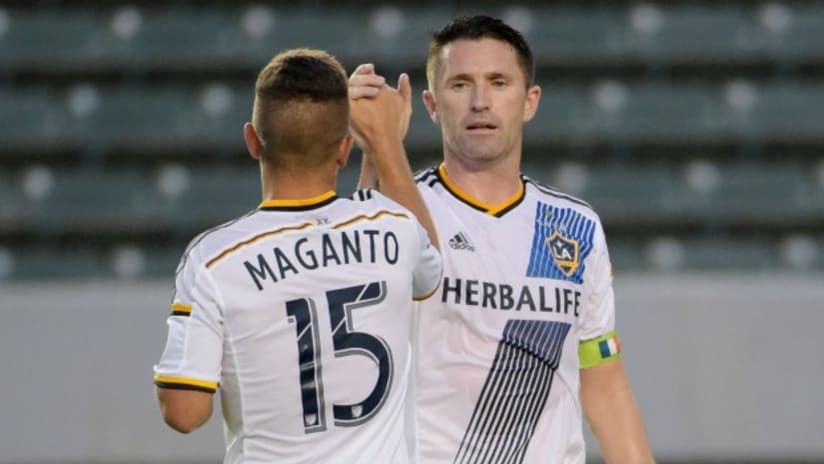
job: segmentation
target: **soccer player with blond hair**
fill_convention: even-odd
[[[252,121],[243,132],[248,151],[260,166],[263,202],[248,214],[198,235],[185,251],[177,271],[166,347],[154,371],[157,394],[164,420],[177,431],[191,432],[211,416],[214,392],[221,391],[226,444],[225,463],[407,463],[405,401],[411,361],[410,335],[414,299],[425,298],[438,288],[442,267],[434,230],[406,161],[402,141],[411,110],[408,77],[402,76],[397,90],[385,86],[374,99],[350,103],[359,109],[351,120],[345,70],[335,58],[320,50],[296,49],[277,54],[258,76]],[[360,190],[350,199],[335,195],[337,172],[345,165],[354,139],[372,153],[379,153],[374,163],[385,180],[383,192]]]

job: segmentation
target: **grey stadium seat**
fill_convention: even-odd
[[[645,59],[653,63],[673,64],[724,63],[756,59],[765,55],[763,39],[756,26],[753,17],[737,6],[678,5],[680,6],[662,6],[664,21],[657,33],[642,39],[639,35],[637,48]]]
[[[106,277],[110,275],[106,256],[94,247],[89,246],[81,248],[68,249],[64,247],[39,247],[35,248],[23,247],[13,249],[14,265],[13,270],[9,278],[13,280],[33,280],[66,279],[77,280]]]
[[[590,101],[582,87],[568,84],[541,83],[542,93],[538,109],[533,119],[524,126],[525,144],[530,145],[545,144],[560,141],[583,140],[590,136],[592,131],[593,108]]]
[[[807,4],[802,3],[795,8],[790,7],[791,19],[785,31],[767,37],[769,48],[773,52],[773,57],[781,62],[790,64],[821,63],[824,59],[824,13],[824,9],[821,5],[811,2]]]
[[[617,224],[639,225],[663,223],[668,224],[676,224],[690,219],[687,215],[689,203],[689,194],[675,172],[666,168],[651,166],[599,166],[590,170],[590,178],[581,197],[592,205],[602,216],[605,222]]]
[[[104,27],[105,23],[101,17],[90,11],[72,11],[63,12],[47,9],[38,10],[10,10],[7,32],[0,37],[0,62],[10,70],[51,70],[55,69],[86,70],[94,67],[105,54],[108,41],[104,39],[107,33]]]
[[[532,47],[537,63],[576,64],[608,64],[627,59],[630,55],[631,49],[628,42],[629,32],[622,11],[612,8],[594,8],[548,7],[535,8],[530,14],[531,24],[526,36]]]
[[[761,140],[774,140],[794,142],[799,142],[809,140],[822,140],[824,136],[824,117],[822,117],[822,108],[824,108],[824,85],[818,84],[804,84],[782,83],[763,87],[759,97],[758,102],[751,117],[755,132]]]
[[[53,190],[37,205],[25,210],[24,217],[32,221],[42,231],[54,233],[70,232],[125,233],[135,233],[154,230],[163,224],[163,199],[155,188],[152,178],[135,171],[97,171],[82,169],[58,171]]]
[[[191,148],[219,150],[243,148],[242,125],[251,118],[254,89],[253,84],[241,87],[218,84],[216,85],[169,86],[159,87],[146,86],[122,87],[101,91],[99,108],[88,117],[78,119],[79,133],[91,144],[111,148],[142,148],[148,150],[177,151]]]
[[[719,189],[713,193],[705,211],[707,218],[717,222],[731,224],[794,224],[816,219],[815,205],[809,201],[808,193],[810,180],[800,166],[782,164],[777,166],[753,164],[727,166],[724,169]]]
[[[62,101],[54,96],[52,91],[44,86],[22,90],[10,89],[0,89],[0,142],[0,151],[11,151],[15,149],[26,149],[47,150],[69,142],[72,135],[67,126],[68,117]]]
[[[233,59],[244,44],[231,35],[230,15],[228,11],[213,8],[207,9],[195,9],[173,8],[172,9],[148,10],[142,16],[142,26],[136,35],[129,42],[128,56],[141,66],[149,68],[177,68],[183,70],[193,67],[199,68],[210,67]]]
[[[614,115],[606,115],[599,117],[596,132],[605,134],[609,137],[656,141],[692,141],[711,140],[724,135],[726,131],[720,116],[720,98],[709,86],[686,84],[647,84],[630,87],[626,108]]]

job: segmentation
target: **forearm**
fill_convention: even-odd
[[[401,204],[412,212],[427,232],[433,245],[439,247],[437,236],[434,224],[417,187],[402,143],[389,141],[375,146],[371,150],[382,152],[380,156],[363,155],[371,157],[369,161],[373,164],[374,178],[381,192]],[[362,167],[362,178],[364,169]]]
[[[581,400],[583,409],[591,428],[599,443],[603,455],[607,464],[634,464],[653,463],[654,459],[649,445],[642,418],[620,360],[609,364],[581,370]]]
[[[378,179],[377,172],[371,155],[365,152],[362,155],[361,167],[357,187],[359,189],[370,188],[380,190],[380,185]]]

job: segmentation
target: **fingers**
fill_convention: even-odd
[[[369,98],[377,96],[383,86],[358,85],[354,86],[350,84],[348,91],[349,97],[352,100],[356,100],[362,98]]]
[[[402,73],[399,75],[397,87],[399,93],[404,100],[404,102],[410,102],[412,93],[411,85],[409,76],[405,73]]]
[[[349,98],[354,99],[376,96],[385,83],[385,78],[375,73],[375,69],[373,63],[366,63],[358,66],[349,78]]]
[[[373,74],[375,73],[374,68],[374,64],[370,63],[363,63],[365,64],[360,64],[355,70],[350,77],[361,74]]]

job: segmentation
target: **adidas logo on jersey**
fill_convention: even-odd
[[[457,250],[467,250],[474,253],[475,248],[468,239],[461,231],[452,237],[448,242],[450,247]]]

